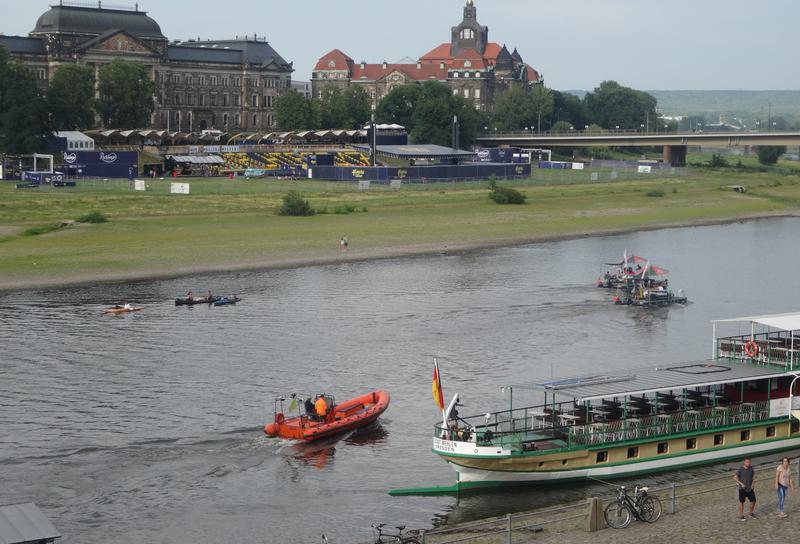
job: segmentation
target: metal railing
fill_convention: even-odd
[[[783,366],[789,371],[799,366],[797,353],[800,352],[800,339],[792,340],[791,336],[785,336],[780,333],[758,333],[751,335],[746,335],[718,338],[716,342],[716,350],[717,358],[726,358],[764,364],[770,364]],[[755,356],[748,356],[745,345],[752,341],[757,347],[757,352]]]

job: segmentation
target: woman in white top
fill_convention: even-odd
[[[784,457],[781,464],[776,468],[775,485],[778,496],[778,517],[786,517],[784,510],[785,501],[787,490],[794,491],[794,485],[791,473],[790,462],[788,457]]]

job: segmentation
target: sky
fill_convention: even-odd
[[[479,23],[489,27],[489,40],[517,48],[525,61],[543,74],[548,87],[561,90],[590,90],[606,79],[642,90],[800,90],[800,70],[794,37],[800,16],[800,0],[562,0],[475,0]],[[408,56],[415,59],[442,43],[450,41],[450,28],[461,21],[464,0],[252,0],[139,0],[139,7],[155,19],[168,39],[223,39],[244,35],[265,37],[286,60],[294,62],[296,80],[309,80],[316,61],[331,49],[339,48],[358,62],[394,62]],[[25,35],[33,29],[37,19],[55,0],[0,0],[0,34]],[[111,0],[105,4],[132,7],[136,0]]]

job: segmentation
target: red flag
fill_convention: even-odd
[[[442,385],[437,361],[434,358],[434,365],[432,385],[432,391],[433,397],[436,403],[439,407],[441,411],[444,411],[444,398],[442,389]]]

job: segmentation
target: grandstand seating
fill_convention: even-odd
[[[235,170],[244,170],[248,168],[253,168],[265,170],[292,169],[300,168],[307,169],[307,156],[313,154],[312,152],[271,152],[267,153],[255,152],[246,153],[242,152],[234,153],[222,153],[227,168]],[[337,166],[369,166],[369,156],[363,152],[347,150],[335,152],[334,163]]]

